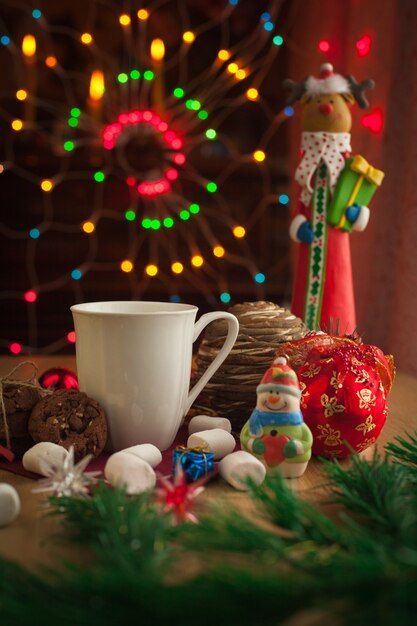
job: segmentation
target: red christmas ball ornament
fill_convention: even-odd
[[[42,387],[48,389],[78,389],[79,388],[77,375],[68,368],[55,367],[57,368],[51,368],[44,372],[39,378],[39,382]]]
[[[361,452],[376,442],[386,421],[387,411],[387,397],[393,382],[395,371],[392,355],[386,355],[375,346],[360,343],[350,338],[338,337],[319,333],[294,342],[285,344],[278,350],[278,355],[286,355],[292,368],[296,371],[302,392],[301,407],[305,422],[310,428],[314,438],[312,450],[314,454],[329,458],[344,458],[355,452]]]

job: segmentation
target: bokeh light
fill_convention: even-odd
[[[187,31],[183,33],[183,41],[188,44],[192,43],[195,39],[195,34],[191,31]]]
[[[137,15],[138,19],[142,21],[146,21],[149,17],[149,11],[143,8],[137,11]]]
[[[82,34],[80,38],[82,43],[85,45],[89,45],[93,42],[93,38],[91,34],[87,32],[86,32]]]
[[[259,162],[263,162],[264,161],[266,156],[264,151],[260,150],[258,150],[253,153],[253,157],[255,161]]]
[[[53,189],[54,185],[52,180],[48,179],[45,179],[41,181],[41,189],[45,192],[49,192]]]
[[[204,264],[204,260],[202,256],[197,254],[198,255],[194,255],[191,259],[191,262],[193,266],[198,268],[202,266]]]
[[[181,262],[177,261],[173,263],[172,262],[171,268],[173,273],[178,274],[182,273],[184,268],[183,264]]]
[[[20,119],[15,119],[11,122],[11,126],[13,130],[18,132],[22,130],[24,125],[22,120]]]
[[[119,20],[120,24],[125,27],[126,26],[127,26],[131,23],[131,19],[129,15],[125,14],[121,14],[123,15],[120,15]]]
[[[133,262],[127,259],[125,260],[123,260],[120,265],[121,270],[126,273],[130,273],[134,268],[134,266]]]
[[[233,235],[237,238],[242,238],[246,235],[246,231],[244,227],[240,225],[238,225],[233,228]]]
[[[93,233],[95,229],[95,225],[93,222],[89,221],[85,221],[82,226],[83,231],[88,234],[89,234]]]
[[[149,276],[153,277],[157,275],[159,270],[157,266],[153,264],[148,264],[145,269],[145,273]]]

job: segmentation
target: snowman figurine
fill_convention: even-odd
[[[304,473],[311,455],[311,450],[313,438],[309,427],[304,423],[302,414],[300,410],[300,401],[301,393],[296,373],[288,366],[286,357],[278,357],[266,372],[257,388],[257,402],[256,406],[241,432],[241,442],[242,448],[260,459],[268,469],[277,468],[284,478],[294,478],[299,477]]]

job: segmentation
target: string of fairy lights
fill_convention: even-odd
[[[81,32],[66,26],[64,30],[73,43],[91,51],[91,67],[74,72],[68,72],[54,47],[52,36],[61,31],[38,6],[29,8],[10,0],[24,15],[29,31],[17,39],[0,19],[0,42],[16,68],[14,99],[20,116],[1,105],[0,117],[10,128],[0,173],[12,172],[42,190],[44,215],[25,232],[0,222],[1,236],[27,241],[27,259],[34,259],[36,247],[41,246],[46,234],[57,230],[66,234],[70,247],[73,235],[83,233],[90,241],[85,259],[59,276],[43,281],[35,262],[27,262],[28,288],[22,292],[7,289],[0,293],[1,300],[20,299],[30,308],[28,343],[15,338],[0,338],[0,345],[15,354],[36,351],[55,352],[76,339],[72,329],[46,346],[36,344],[37,304],[44,294],[70,285],[78,301],[84,299],[83,284],[90,272],[118,270],[129,277],[132,297],[145,297],[152,280],[160,280],[170,301],[179,302],[183,297],[176,289],[175,277],[185,279],[214,306],[216,301],[228,305],[233,299],[233,287],[228,285],[228,266],[240,265],[258,292],[275,272],[258,266],[257,256],[246,242],[247,234],[270,206],[286,208],[290,200],[285,193],[274,193],[268,147],[277,128],[295,112],[291,106],[275,112],[261,94],[267,72],[286,40],[279,28],[280,0],[271,1],[268,11],[262,11],[254,28],[239,44],[230,44],[229,24],[240,1],[230,0],[212,17],[191,29],[182,0],[157,0],[118,14],[118,3],[99,1],[100,9],[108,8],[112,27],[118,30],[123,43],[120,59],[100,47],[93,27]],[[224,124],[240,106],[260,107],[268,122],[252,151],[242,154],[223,131]],[[58,170],[43,178],[15,160],[12,138],[26,133],[29,138],[35,133],[47,135],[51,152],[59,162]],[[54,210],[54,195],[61,185],[88,181],[95,191],[88,214],[78,224],[60,223]],[[242,166],[258,166],[262,192],[252,199],[253,209],[239,213],[239,199],[230,200],[224,190],[228,181]],[[126,223],[126,253],[121,259],[103,262],[96,259],[98,226],[103,218]],[[149,28],[153,14],[164,7],[179,5],[180,33],[177,46],[169,46]],[[211,28],[222,28],[221,46],[213,51],[208,65],[196,77],[187,71],[197,41]],[[41,66],[54,74],[66,96],[66,103],[45,99],[37,75]],[[217,144],[227,153],[227,164],[215,177],[201,168],[201,154]],[[117,185],[129,199],[123,211],[104,205],[108,187]],[[38,123],[43,112],[54,119],[49,130]],[[81,81],[87,94],[82,103],[75,85]],[[77,168],[79,156],[87,154],[89,167]],[[176,70],[177,84],[170,86],[165,78]],[[212,228],[220,220],[221,228]]]

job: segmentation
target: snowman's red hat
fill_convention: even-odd
[[[306,81],[305,90],[306,95],[315,96],[333,94],[349,93],[351,90],[348,82],[346,78],[339,74],[334,74],[333,67],[330,63],[321,64],[319,78],[309,76]]]
[[[290,394],[296,397],[301,397],[301,392],[297,376],[294,371],[288,366],[286,357],[277,357],[274,361],[271,367],[266,372],[256,390],[257,393],[272,392]]]

